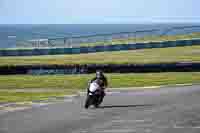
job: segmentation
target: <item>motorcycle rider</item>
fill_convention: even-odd
[[[105,89],[108,85],[107,79],[103,73],[103,72],[99,70],[97,71],[96,72],[96,77],[93,78],[89,83],[89,84],[95,81],[96,80],[98,80],[98,83],[100,87],[102,90],[102,96],[101,101],[102,101],[105,95],[105,90],[104,92]],[[88,89],[88,94],[89,92],[89,87]]]

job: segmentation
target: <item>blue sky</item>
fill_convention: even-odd
[[[199,10],[200,0],[0,0],[0,24],[76,24],[111,23],[131,23],[166,22],[200,22],[200,8]]]

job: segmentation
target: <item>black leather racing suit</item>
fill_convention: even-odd
[[[100,88],[103,89],[102,92],[102,100],[104,98],[105,94],[104,89],[105,91],[105,89],[108,85],[107,78],[104,76],[103,76],[100,78],[94,77],[89,83],[89,84],[98,79],[98,80],[102,81],[99,83]],[[88,92],[89,94],[89,86],[87,90]]]

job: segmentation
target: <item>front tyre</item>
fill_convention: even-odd
[[[85,102],[85,107],[84,105],[85,109],[88,109],[90,105],[90,96],[88,95]]]

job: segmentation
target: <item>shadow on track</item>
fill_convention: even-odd
[[[112,108],[128,108],[141,107],[151,107],[154,105],[152,104],[142,104],[138,105],[110,105],[106,106],[108,105],[104,106],[100,106],[99,108],[101,109]]]

